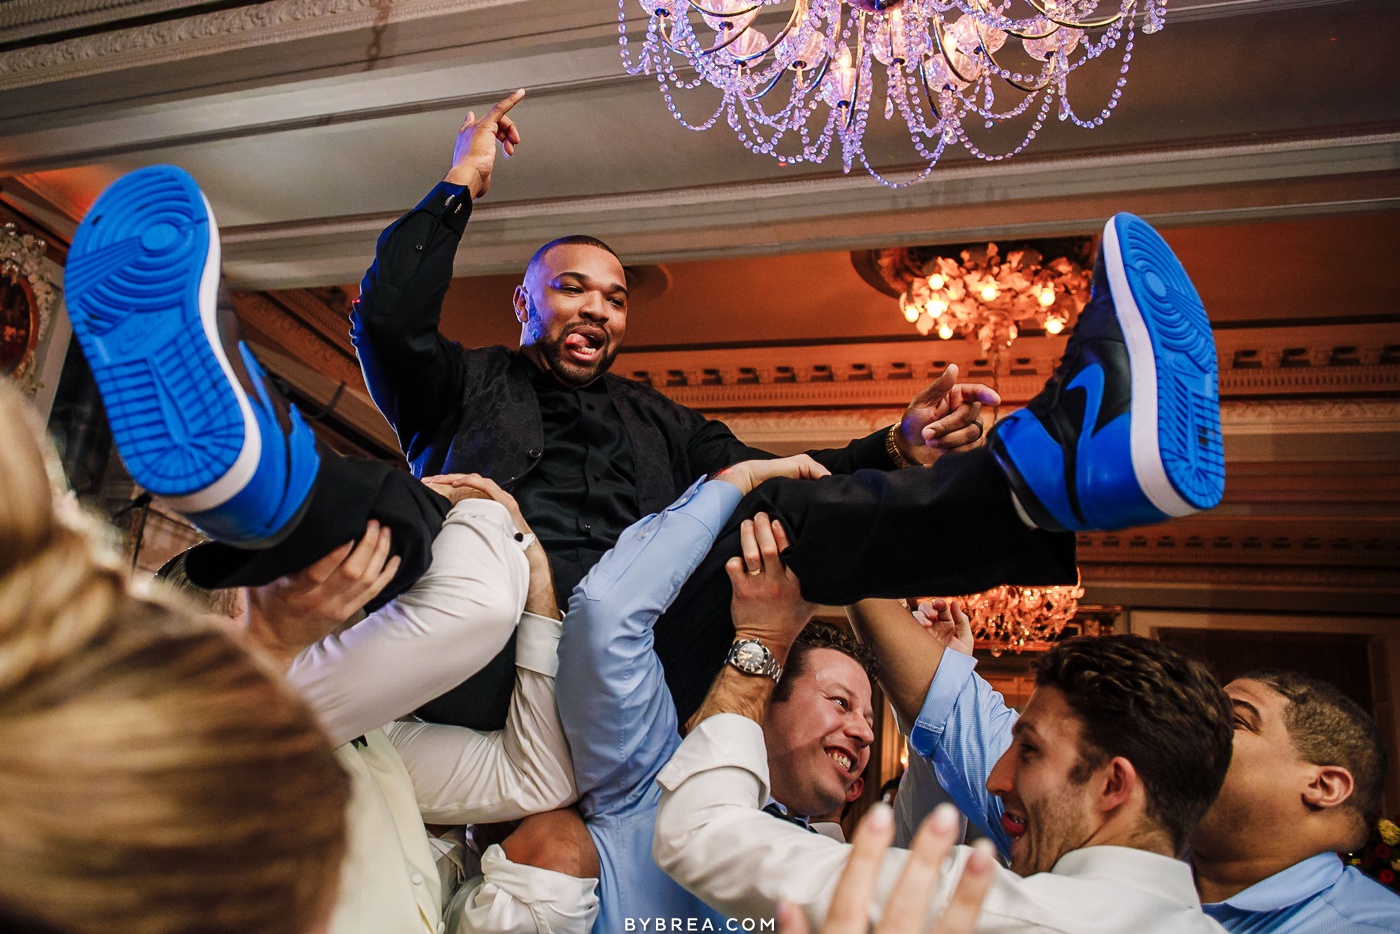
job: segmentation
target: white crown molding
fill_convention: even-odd
[[[524,3],[530,0],[273,0],[266,2],[116,30],[0,53],[0,91],[100,74],[115,70],[151,66],[207,55],[218,54],[421,19],[461,13],[475,13],[491,8]]]
[[[198,4],[198,0],[7,0],[0,4],[0,42],[10,43],[70,30],[88,28],[109,22],[163,14]]]

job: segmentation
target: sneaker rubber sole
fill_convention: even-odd
[[[1223,496],[1225,475],[1223,441],[1220,428],[1217,358],[1209,321],[1203,305],[1185,270],[1160,235],[1149,224],[1130,214],[1119,214],[1106,225],[1103,240],[1104,259],[1113,301],[1126,342],[1131,368],[1133,413],[1129,438],[1133,467],[1143,492],[1155,507],[1167,515],[1178,517],[1216,506]]]
[[[134,480],[181,512],[198,512],[220,506],[242,490],[258,469],[262,439],[250,403],[235,376],[219,337],[216,315],[220,254],[216,223],[207,201],[191,177],[174,166],[154,166],[128,174],[111,185],[93,206],[76,232],[66,271],[67,304],[77,338],[98,383],[117,446]]]

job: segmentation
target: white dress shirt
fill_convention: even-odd
[[[576,799],[571,763],[553,695],[560,621],[522,612],[530,577],[524,546],[505,508],[490,500],[468,499],[453,506],[433,544],[431,567],[406,593],[358,623],[306,649],[294,662],[287,677],[319,714],[352,778],[350,841],[331,934],[443,934],[445,892],[423,822],[460,823],[508,820],[568,805]],[[393,721],[472,675],[499,652],[518,625],[517,678],[505,729],[487,734],[455,726]],[[580,881],[559,875],[558,884],[572,893]]]
[[[768,772],[762,728],[752,720],[732,713],[708,717],[684,742],[658,779],[664,790],[656,822],[654,857],[680,884],[729,917],[771,918],[779,898],[803,908],[814,925],[820,925],[851,848],[771,817],[758,810],[768,797]],[[1202,913],[1188,866],[1178,860],[1140,850],[1097,845],[1066,853],[1050,872],[1023,878],[998,866],[976,927],[979,932],[1079,934],[1218,934],[1222,929]],[[874,922],[907,857],[907,850],[892,849],[886,855],[870,910]],[[956,847],[934,895],[934,906],[945,904],[971,849]]]

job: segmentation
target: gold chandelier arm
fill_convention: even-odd
[[[1055,33],[1062,24],[1056,23],[1043,33],[1021,32],[1008,28],[1003,30],[1008,35],[1021,40],[1030,39],[1040,39],[1047,38]],[[975,0],[982,11],[990,14],[996,12],[988,8],[986,0]]]
[[[784,28],[761,50],[746,56],[734,56],[736,62],[742,64],[760,59],[771,51],[785,38],[789,35],[801,18],[799,14],[805,11],[808,0],[800,0],[795,5]],[[750,23],[723,42],[701,51],[700,55],[709,55],[727,48],[752,27]],[[741,13],[729,14],[710,14],[728,17],[744,15],[748,12],[760,8],[753,5]],[[690,0],[692,6],[701,9],[694,0]]]
[[[746,101],[753,101],[761,99],[774,89],[783,77],[785,69],[778,69],[774,76],[762,90],[756,93],[747,95],[741,95]],[[808,87],[818,83],[825,74],[831,59],[829,53],[823,59],[817,70],[816,77],[808,82]]]
[[[867,14],[862,10],[859,14],[857,37],[857,47],[854,64],[855,72],[850,104],[846,116],[846,126],[848,130],[854,124],[860,90],[860,84],[865,58],[869,53],[866,41],[866,30]]]
[[[921,61],[917,70],[919,75],[921,85],[924,91],[930,110],[935,118],[941,119],[942,116],[937,104],[928,81],[925,64],[926,58],[925,61]]]
[[[1006,77],[1006,69],[1001,68],[993,53],[988,50],[983,42],[983,51],[991,65],[995,68],[999,77],[1010,86],[1026,93],[1035,93],[1049,86],[1051,82],[1050,77],[1044,77],[1039,84],[1024,84]]]
[[[1042,0],[1026,0],[1029,4],[1048,20],[1061,26],[1085,30],[1103,28],[1121,21],[1128,13],[1121,9],[1114,15],[1098,20],[1077,21],[1058,18],[1050,13]]]
[[[934,18],[933,36],[939,52],[942,56],[950,72],[967,84],[973,84],[973,79],[966,77],[959,71],[949,55],[942,37],[942,29],[943,23],[941,15]]]
[[[751,12],[760,9],[763,4],[759,3],[754,3],[753,5],[738,11],[718,11],[709,9],[703,6],[695,0],[688,0],[690,7],[704,15],[712,16],[727,19],[746,15]]]

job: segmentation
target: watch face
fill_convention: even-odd
[[[762,644],[754,641],[745,641],[734,645],[732,651],[733,663],[742,670],[754,672],[762,672],[767,654]]]

